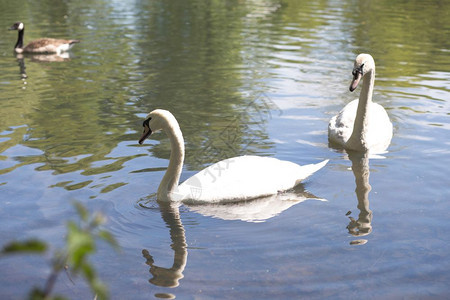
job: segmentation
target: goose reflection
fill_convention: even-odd
[[[372,232],[372,212],[369,207],[369,193],[371,189],[369,182],[369,177],[370,173],[369,168],[369,157],[368,153],[352,152],[348,150],[348,156],[352,163],[352,170],[355,176],[356,188],[355,190],[358,202],[357,208],[359,209],[358,219],[356,220],[350,216],[350,222],[347,227],[349,233],[356,237],[360,237],[368,235]],[[368,240],[361,239],[350,242],[350,244],[365,244]]]
[[[16,56],[17,60],[19,67],[19,68],[21,79],[26,79],[28,77],[26,73],[26,68],[24,59],[23,55],[19,55],[21,54],[17,55]]]
[[[38,55],[34,54],[29,56],[31,61],[38,62],[63,62],[70,61],[73,56],[68,52],[63,52],[65,53],[57,54],[42,54]]]
[[[150,266],[150,272],[153,277],[148,281],[156,286],[167,287],[176,287],[179,285],[179,281],[184,277],[183,272],[185,268],[187,260],[187,247],[184,228],[180,216],[178,204],[164,201],[158,201],[162,218],[170,230],[170,235],[172,243],[171,247],[174,252],[174,259],[172,267],[166,268],[157,266],[152,256],[147,249],[142,250],[143,257],[146,259],[146,264]]]
[[[16,54],[16,58],[18,59],[22,59],[22,61],[25,57],[30,60],[36,62],[61,62],[70,61],[73,56],[70,52],[62,52],[64,53],[56,54],[57,53],[51,54]]]
[[[31,54],[27,55],[21,54],[16,54],[16,58],[18,62],[20,71],[20,74],[22,79],[26,79],[28,77],[26,73],[25,58],[26,57],[30,60],[34,62],[61,62],[68,61],[72,58],[70,53],[62,53],[60,54],[35,54],[31,55]]]
[[[30,60],[34,62],[62,62],[71,60],[72,56],[70,53],[66,52],[59,54],[26,54],[28,55],[20,54],[16,54],[15,56],[17,60],[19,67],[21,79],[25,79],[28,78],[26,71],[25,61],[25,57]]]

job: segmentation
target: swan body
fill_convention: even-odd
[[[328,136],[331,143],[334,143],[348,150],[361,151],[367,151],[371,153],[380,153],[386,150],[389,145],[392,138],[393,127],[386,111],[381,105],[372,102],[372,98],[375,78],[375,64],[371,55],[367,54],[359,54],[355,60],[353,72],[353,79],[350,87],[350,91],[354,91],[361,80],[363,80],[362,88],[359,99],[354,100],[349,103],[335,116],[330,120],[328,128]]]
[[[72,48],[75,43],[79,43],[81,41],[77,40],[54,39],[52,38],[43,38],[35,40],[29,43],[24,47],[23,46],[24,30],[25,32],[24,24],[21,22],[16,22],[9,30],[18,30],[18,39],[14,48],[16,53],[34,53],[38,54],[49,53],[54,53],[59,54],[68,51]]]
[[[230,158],[220,161],[206,168],[188,179],[180,185],[178,185],[184,159],[184,140],[177,121],[169,111],[158,109],[151,112],[144,121],[144,133],[139,141],[140,145],[153,132],[161,130],[167,133],[171,143],[171,153],[168,167],[158,189],[157,198],[161,200],[190,202],[199,203],[203,202],[214,203],[247,200],[274,195],[282,191],[288,190],[296,186],[303,180],[326,165],[328,160],[315,164],[301,166],[291,162],[279,160],[275,158],[254,156],[242,156]]]
[[[266,197],[293,188],[303,180],[324,166],[328,162],[326,161],[316,164],[311,164],[303,166],[287,161],[283,161],[272,157],[248,156],[241,156],[227,159],[216,163],[204,169],[195,175],[185,181],[175,189],[173,194],[181,198],[188,194],[192,200],[210,202],[219,202],[225,200],[247,200],[259,197]]]

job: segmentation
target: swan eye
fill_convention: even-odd
[[[147,119],[143,122],[143,127],[150,127],[149,124],[150,119],[151,121],[151,117]]]
[[[361,64],[360,69],[359,67],[358,72],[362,75],[364,75],[363,68],[364,68],[364,64],[365,63]]]
[[[364,74],[363,70],[364,64],[365,63],[361,64],[361,66],[353,69],[352,74],[352,75],[356,77],[358,73],[361,74],[362,77]]]

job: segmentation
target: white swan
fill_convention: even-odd
[[[375,78],[375,63],[371,55],[367,54],[361,54],[356,57],[353,72],[353,79],[349,88],[351,92],[355,90],[361,79],[363,79],[362,89],[359,98],[348,103],[339,113],[330,120],[328,128],[328,135],[331,143],[336,143],[348,150],[363,151],[367,151],[371,153],[380,153],[386,150],[389,145],[392,138],[393,127],[385,110],[381,105],[372,102],[372,97]]]
[[[165,131],[171,142],[171,153],[168,168],[159,186],[157,193],[157,200],[169,201],[206,202],[211,203],[226,202],[252,199],[271,195],[275,195],[279,192],[291,189],[313,173],[325,166],[328,160],[323,161],[319,163],[302,166],[290,162],[268,157],[248,156],[243,156],[225,159],[210,166],[178,185],[184,160],[184,140],[178,122],[169,111],[157,109],[148,114],[143,124],[144,132],[139,141],[140,145],[152,133],[160,130]]]

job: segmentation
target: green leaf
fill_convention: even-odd
[[[87,222],[89,217],[89,213],[88,211],[80,202],[76,201],[74,203],[75,209],[76,207],[77,212],[81,219],[85,222]]]
[[[28,299],[31,300],[45,300],[45,295],[43,291],[37,288],[35,288],[31,290],[28,296]]]
[[[2,252],[3,254],[20,253],[28,252],[31,253],[40,253],[38,254],[45,252],[47,249],[47,245],[46,243],[36,239],[28,239],[30,240],[22,241],[14,241],[8,244],[3,247]]]
[[[82,267],[83,274],[85,278],[92,290],[97,296],[98,299],[108,299],[108,291],[106,286],[101,282],[97,276],[94,268],[89,264],[85,262]]]
[[[101,230],[98,232],[98,236],[102,239],[104,240],[113,247],[114,247],[117,251],[120,247],[118,243],[114,237],[111,233],[105,230]]]
[[[101,300],[105,300],[109,298],[108,295],[108,291],[107,287],[98,279],[96,278],[91,282],[90,283],[91,289],[96,293],[97,299]]]
[[[74,270],[78,271],[83,264],[87,256],[95,251],[95,244],[93,236],[88,232],[86,232],[77,227],[75,223],[69,221],[68,226],[67,244],[68,262],[72,265]]]
[[[95,279],[96,278],[96,274],[94,269],[89,263],[85,262],[82,267],[83,274],[89,283]]]

